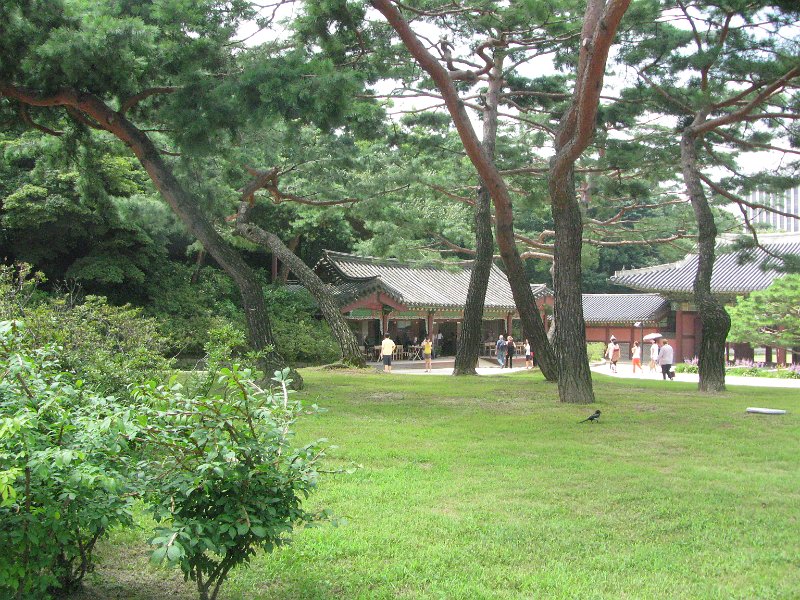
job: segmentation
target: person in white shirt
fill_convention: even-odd
[[[616,340],[615,336],[612,336],[607,347],[606,355],[609,361],[610,369],[613,373],[617,371],[617,363],[620,357],[620,347]]]
[[[651,373],[656,371],[656,366],[658,363],[659,346],[656,340],[653,340],[650,350],[650,361],[649,365]]]
[[[637,367],[639,368],[640,372],[643,372],[641,362],[641,349],[638,342],[634,341],[632,352],[632,356],[633,372],[635,375]]]
[[[660,341],[661,345],[658,355],[658,363],[661,367],[662,371],[662,379],[665,380],[668,378],[673,381],[674,375],[671,370],[674,360],[674,354],[673,349],[667,340],[662,338]]]
[[[384,368],[384,372],[391,373],[392,367],[392,358],[396,345],[391,338],[389,333],[386,333],[383,341],[381,345],[381,351]]]

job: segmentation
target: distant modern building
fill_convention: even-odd
[[[770,207],[795,216],[791,217],[785,214],[781,215],[767,210],[744,207],[749,221],[754,224],[768,225],[777,232],[800,232],[800,186],[780,193],[772,193],[760,191],[753,192],[747,199],[753,203]]]

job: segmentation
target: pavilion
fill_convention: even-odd
[[[407,264],[397,260],[365,257],[326,250],[313,269],[321,279],[332,286],[343,313],[351,323],[360,343],[379,340],[386,331],[399,343],[410,343],[430,335],[442,334],[442,348],[445,353],[454,353],[456,339],[460,335],[472,267],[472,263],[444,264],[421,266]],[[508,279],[496,265],[492,265],[488,284],[483,318],[482,339],[489,341],[512,331],[513,322],[518,316]],[[553,294],[545,284],[531,284],[538,310],[543,313],[547,298]]]

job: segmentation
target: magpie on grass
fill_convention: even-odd
[[[596,410],[594,413],[587,418],[583,420],[578,422],[578,423],[582,423],[588,421],[592,422],[593,423],[599,419],[601,414],[601,410]]]

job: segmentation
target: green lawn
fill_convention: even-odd
[[[800,394],[797,390],[738,388],[721,397],[700,396],[689,383],[596,379],[597,404],[590,407],[558,404],[555,387],[530,374],[467,378],[332,373],[308,370],[303,397],[329,410],[304,422],[299,439],[324,436],[337,446],[335,464],[354,462],[364,465],[356,474],[326,477],[311,503],[330,508],[347,523],[298,531],[292,544],[270,555],[259,555],[248,569],[237,570],[223,595],[225,599],[479,598],[798,598],[800,589]],[[193,590],[172,571],[148,568],[142,545],[147,533],[120,532],[101,548],[103,563],[80,598],[193,598]],[[769,406],[790,409],[785,417],[745,415],[746,406]],[[599,424],[575,423],[597,408],[604,412]]]

